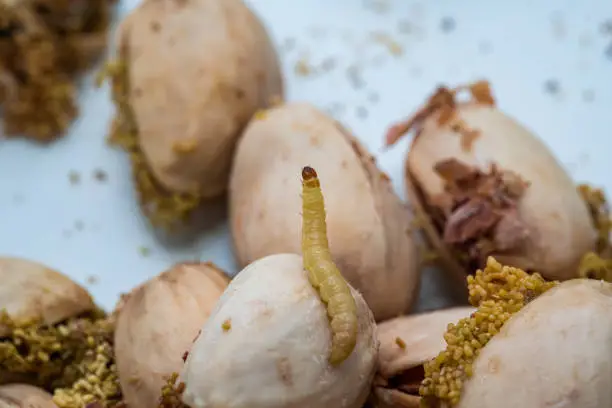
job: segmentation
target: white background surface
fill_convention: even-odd
[[[384,131],[389,125],[414,111],[438,83],[456,84],[480,78],[490,79],[500,108],[521,121],[547,142],[577,181],[588,181],[612,193],[612,25],[606,31],[604,22],[612,19],[612,0],[501,0],[423,1],[303,0],[251,0],[278,46],[286,76],[289,100],[307,100],[327,110],[350,127],[375,155],[403,198],[402,163],[409,141],[405,140],[386,153],[381,150]],[[211,260],[232,273],[237,272],[231,252],[231,243],[224,220],[218,223],[189,245],[161,243],[141,216],[134,197],[126,154],[107,146],[104,140],[113,111],[107,87],[95,90],[89,76],[82,94],[82,114],[67,137],[45,148],[22,140],[0,140],[0,255],[22,257],[42,262],[67,274],[88,287],[101,305],[111,309],[119,294],[181,260]],[[444,282],[427,272],[421,296],[421,308],[427,309],[449,304],[441,294]],[[306,76],[296,74],[296,65],[314,66],[314,74]],[[136,6],[137,0],[121,2],[121,16]],[[102,170],[109,176],[105,183],[95,179],[94,171]],[[455,22],[453,30],[443,30],[443,21],[450,18]],[[80,183],[70,183],[69,172],[80,174]],[[551,92],[547,80],[557,83],[558,92]],[[389,37],[396,46],[384,45]]]

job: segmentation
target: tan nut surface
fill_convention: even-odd
[[[220,270],[210,263],[177,264],[176,266],[139,286],[123,298],[121,307],[118,312],[115,336],[115,349],[119,378],[126,403],[133,408],[148,408],[156,406],[166,378],[174,372],[179,372],[183,364],[183,358],[197,335],[202,324],[206,321],[229,282],[229,278]]]
[[[301,253],[300,229],[301,221],[301,186],[299,178],[295,176],[305,164],[316,168],[319,174],[327,213],[327,224],[330,247],[335,263],[349,283],[363,294],[377,321],[397,316],[407,311],[413,303],[418,288],[420,274],[415,243],[411,230],[412,215],[395,193],[389,180],[377,167],[372,156],[356,138],[330,117],[308,103],[290,103],[261,113],[250,123],[238,145],[230,181],[230,224],[237,258],[242,266],[268,255],[279,253]]]
[[[121,25],[119,42],[129,56],[130,102],[138,125],[140,146],[156,179],[171,192],[189,192],[195,189],[205,198],[221,195],[226,189],[235,142],[250,118],[257,110],[266,107],[274,96],[283,96],[283,85],[278,58],[265,27],[259,19],[242,0],[192,0],[188,1],[144,1]]]
[[[5,310],[9,317],[17,322],[33,319],[40,319],[46,324],[53,324],[92,310],[95,306],[91,297],[87,290],[61,273],[36,262],[17,258],[1,257],[0,265],[0,310]],[[0,326],[0,334],[6,334],[6,327]]]

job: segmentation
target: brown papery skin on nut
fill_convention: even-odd
[[[7,136],[12,137],[24,136],[40,142],[51,142],[64,134],[78,113],[75,80],[102,52],[106,45],[106,31],[110,22],[114,0],[38,0],[3,2],[0,6],[0,105],[3,111],[4,129]]]
[[[439,104],[411,124],[417,134],[413,140],[405,163],[406,189],[418,217],[423,219],[423,230],[446,268],[456,279],[457,284],[463,286],[465,274],[471,272],[469,258],[473,260],[472,265],[483,267],[482,260],[489,253],[505,263],[527,270],[537,270],[548,279],[564,280],[574,278],[582,256],[596,247],[596,232],[590,219],[588,209],[576,190],[574,181],[546,145],[534,133],[514,119],[493,106],[490,100],[480,97],[460,102],[456,96],[451,105],[452,116]],[[496,222],[504,232],[496,234],[498,239],[487,239],[472,243],[468,259],[462,259],[458,254],[466,251],[466,247],[454,248],[458,244],[448,245],[449,233],[444,241],[443,233],[449,213],[444,211],[448,206],[447,180],[439,174],[440,164],[453,159],[468,166],[475,167],[482,173],[491,173],[491,166],[495,165],[499,173],[507,176],[509,170],[530,184],[510,207],[506,203],[504,222],[498,216],[499,206],[492,211],[489,204],[478,203],[457,214],[460,221],[464,221],[467,215],[479,222],[470,226],[483,231]],[[477,139],[470,138],[470,147],[466,148],[463,135],[456,128],[470,127],[479,132]],[[511,249],[507,248],[521,239],[506,239],[511,236],[522,238],[524,242]],[[515,206],[520,219],[507,214]]]
[[[201,327],[207,319],[229,282],[229,278],[219,269],[209,263],[184,263],[176,266],[141,285],[123,299],[123,303],[117,317],[117,326],[115,334],[115,345],[119,377],[125,400],[130,408],[150,408],[157,405],[163,388],[172,374],[181,370],[183,363],[182,357],[190,348]]]
[[[440,231],[444,242],[455,251],[455,255],[467,270],[474,270],[485,263],[487,257],[494,252],[498,254],[519,249],[529,235],[529,228],[520,217],[517,207],[518,203],[529,184],[515,174],[492,165],[489,172],[484,172],[453,159],[448,159],[436,164],[435,170],[445,182],[445,195],[438,197],[439,202],[433,204],[432,219]]]

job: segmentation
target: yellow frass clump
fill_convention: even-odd
[[[581,278],[602,280],[612,282],[612,259],[604,259],[594,252],[589,252],[583,256],[579,269],[579,275]]]
[[[24,322],[15,322],[4,312],[0,318],[1,323],[9,329],[9,333],[0,340],[0,382],[6,383],[15,381],[26,382],[40,387],[54,393],[54,403],[60,408],[69,408],[82,407],[95,401],[103,407],[112,407],[120,403],[121,395],[117,375],[112,342],[114,328],[111,320],[105,317],[102,312],[96,312],[90,316],[73,318],[59,324],[49,326],[40,324],[34,321]]]
[[[608,251],[612,251],[612,244],[610,241],[610,236],[612,232],[612,219],[609,206],[605,196],[601,189],[594,188],[586,184],[578,185],[578,191],[587,205],[594,225],[597,231],[598,236],[597,247],[597,251],[604,254]]]
[[[478,309],[469,317],[461,320],[456,324],[450,324],[444,336],[447,346],[435,359],[424,364],[425,376],[419,391],[424,404],[433,399],[442,400],[451,405],[458,404],[463,384],[472,374],[472,364],[481,350],[501,328],[507,320],[529,302],[556,285],[558,282],[547,282],[537,273],[529,274],[520,269],[501,265],[494,258],[489,257],[485,268],[467,277],[470,303]]]
[[[118,61],[106,64],[97,81],[100,85],[106,78],[110,79],[112,87],[112,98],[116,108],[116,113],[109,138],[110,143],[120,146],[129,154],[132,165],[132,172],[141,208],[154,226],[170,228],[178,222],[183,221],[198,207],[202,200],[201,195],[196,191],[189,193],[183,193],[171,192],[164,188],[155,178],[140,147],[138,139],[138,126],[129,100],[128,59],[126,55]]]

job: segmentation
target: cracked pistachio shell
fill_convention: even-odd
[[[16,322],[39,318],[44,324],[54,324],[74,316],[93,310],[95,306],[91,297],[87,290],[63,274],[36,262],[18,258],[0,257],[0,310],[4,310]],[[6,334],[7,327],[0,325],[0,335]]]
[[[453,323],[468,316],[477,309],[470,307],[455,307],[446,309],[395,318],[378,324],[378,335],[380,342],[380,347],[378,357],[378,375],[385,380],[419,366],[435,357],[446,348],[446,344],[443,336],[449,323]],[[419,395],[411,395],[400,390],[381,386],[375,386],[374,393],[377,408],[419,408],[421,399]]]
[[[127,53],[129,60],[130,103],[138,126],[140,146],[156,179],[169,190],[175,192],[189,192],[195,189],[205,198],[219,196],[226,190],[235,144],[244,127],[255,112],[267,106],[274,97],[283,97],[283,84],[278,57],[264,25],[242,0],[189,0],[185,1],[144,1],[121,25],[119,41],[123,54]]]
[[[436,357],[447,346],[443,337],[449,323],[455,323],[463,318],[469,317],[476,309],[471,307],[456,307],[424,313],[399,317],[378,324],[378,335],[380,342],[380,348],[378,357],[379,373],[383,378],[389,378],[411,368],[418,366]]]
[[[16,384],[0,385],[0,408],[57,408],[52,399],[52,395],[40,388],[26,384],[14,383]]]
[[[529,236],[523,249],[512,254],[496,253],[490,254],[502,262],[527,270],[536,270],[549,279],[565,280],[575,277],[581,257],[587,252],[595,248],[596,234],[586,206],[576,189],[574,181],[544,143],[528,129],[496,108],[466,101],[456,107],[456,119],[463,122],[468,128],[480,132],[467,146],[461,134],[453,130],[454,119],[440,127],[437,113],[431,116],[423,123],[421,132],[414,138],[406,160],[406,189],[423,216],[424,201],[431,203],[444,192],[443,180],[434,170],[435,164],[450,157],[487,172],[491,163],[497,164],[501,169],[514,172],[530,184],[518,203],[519,215],[526,224]],[[428,235],[459,279],[464,283],[465,273],[445,249],[440,238],[434,230],[429,228]]]
[[[132,408],[150,408],[156,406],[163,386],[167,377],[174,372],[179,372],[183,364],[184,353],[188,351],[200,328],[207,319],[229,282],[229,278],[220,270],[210,263],[185,263],[178,264],[134,289],[131,293],[122,298],[118,311],[115,335],[115,351],[119,378],[125,401]]]
[[[415,299],[420,275],[415,241],[411,231],[411,213],[395,193],[388,177],[378,169],[372,156],[358,140],[332,118],[307,103],[289,103],[269,110],[255,117],[245,131],[238,145],[230,180],[230,224],[237,257],[242,267],[265,256],[278,253],[301,253],[301,181],[296,176],[305,164],[317,168],[325,201],[330,248],[336,264],[350,284],[362,294],[378,322],[408,312]]]
[[[332,367],[328,361],[331,344],[331,334],[326,308],[310,284],[300,256],[293,254],[277,254],[260,259],[241,271],[232,281],[194,343],[181,375],[181,381],[185,382],[184,402],[192,408],[218,407],[231,408],[361,408],[368,395],[375,370],[378,344],[375,323],[371,312],[362,297],[353,288],[352,292],[357,305],[358,327],[357,343],[352,354],[337,367]]]
[[[501,330],[481,351],[473,366],[473,377],[465,383],[461,399],[456,408],[504,408],[527,407],[599,408],[612,406],[612,324],[610,318],[612,307],[612,284],[602,281],[577,279],[564,282],[537,298],[508,320]]]

